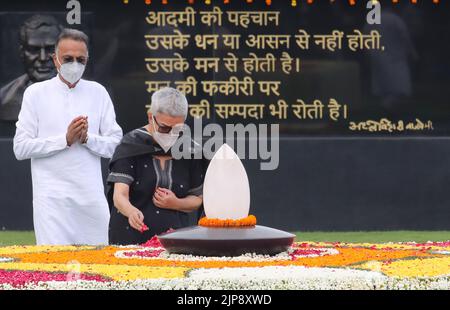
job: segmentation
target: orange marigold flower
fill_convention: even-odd
[[[255,226],[257,222],[256,218],[254,215],[250,215],[246,217],[238,220],[226,219],[225,220],[213,218],[213,219],[205,217],[201,218],[198,223],[199,226],[210,227],[242,227]]]

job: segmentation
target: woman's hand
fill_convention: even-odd
[[[143,214],[139,209],[135,208],[129,212],[128,221],[130,225],[130,226],[139,231],[142,231],[142,229],[144,226],[145,225],[143,221],[144,220],[144,216]]]
[[[159,208],[176,210],[179,208],[179,200],[176,196],[171,190],[163,188],[158,187],[155,192],[153,198],[153,203]]]
[[[114,194],[113,198],[115,207],[119,210],[119,212],[128,218],[128,221],[131,227],[139,231],[145,231],[146,226],[143,221],[144,217],[143,213],[137,208],[132,205],[129,200],[129,185],[121,183],[114,183]]]

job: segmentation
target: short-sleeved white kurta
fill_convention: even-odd
[[[33,193],[34,228],[38,244],[108,244],[109,208],[105,197],[101,169],[101,157],[110,158],[122,136],[122,130],[116,121],[114,108],[108,93],[105,88],[96,82],[81,80],[71,89],[57,76],[50,80],[33,84],[25,90],[14,142],[14,152],[18,160],[31,159],[31,166]],[[68,147],[66,141],[67,128],[72,120],[80,115],[88,116],[88,142],[84,144],[76,143]]]

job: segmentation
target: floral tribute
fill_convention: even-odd
[[[250,215],[246,217],[238,220],[226,219],[225,220],[221,219],[213,218],[213,219],[206,217],[201,218],[198,223],[199,226],[208,227],[229,227],[227,228],[234,227],[248,227],[255,226],[257,222],[257,220],[255,216],[254,215]]]
[[[450,289],[450,242],[402,243],[369,244],[309,242],[297,242],[287,251],[274,256],[257,255],[250,253],[235,257],[205,257],[170,254],[163,247],[155,236],[145,244],[132,246],[20,246],[0,247],[0,289],[446,289]]]

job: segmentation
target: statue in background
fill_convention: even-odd
[[[20,30],[20,56],[25,67],[26,73],[13,80],[0,88],[0,120],[9,121],[17,121],[20,110],[24,91],[31,84],[52,78],[56,73],[54,65],[51,57],[54,52],[54,47],[57,39],[63,27],[53,16],[47,15],[34,15],[25,21]]]

